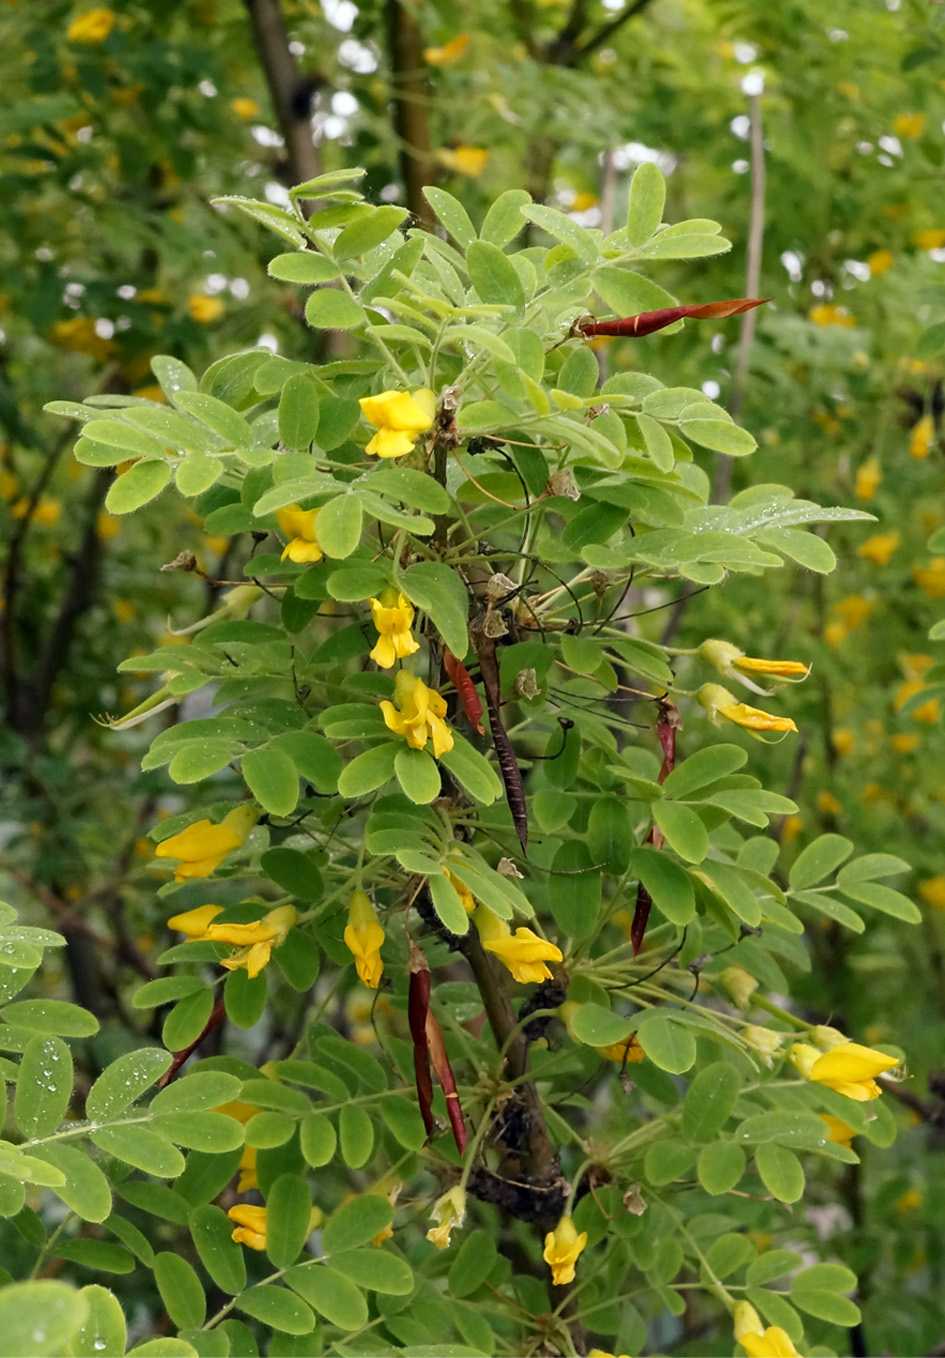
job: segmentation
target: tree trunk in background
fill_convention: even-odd
[[[399,161],[405,192],[405,202],[416,224],[429,231],[436,229],[436,219],[423,194],[423,188],[437,182],[436,166],[432,153],[428,108],[429,93],[424,73],[423,38],[420,28],[407,0],[387,0],[387,11],[394,125],[399,141]]]

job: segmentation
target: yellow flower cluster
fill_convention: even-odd
[[[860,544],[857,550],[859,556],[879,566],[885,566],[898,548],[900,541],[900,534],[896,529],[885,533],[874,534]]]
[[[434,392],[426,388],[419,388],[410,393],[393,390],[387,390],[376,395],[358,399],[364,417],[378,432],[366,446],[365,453],[383,458],[400,457],[411,451],[418,436],[432,426],[435,404]]]
[[[811,1032],[813,1043],[795,1043],[791,1045],[788,1060],[806,1079],[819,1083],[857,1102],[871,1101],[879,1097],[882,1092],[874,1077],[899,1065],[898,1058],[851,1041],[835,1029],[820,1025]]]
[[[814,324],[821,327],[829,327],[834,326],[852,328],[856,326],[856,320],[845,307],[825,303],[813,307],[808,313],[808,319]]]
[[[223,313],[225,309],[225,304],[222,298],[199,295],[193,295],[188,298],[187,306],[191,318],[199,324],[210,324],[218,319]]]
[[[370,658],[381,668],[392,668],[396,660],[406,658],[419,650],[419,644],[412,635],[410,630],[414,616],[413,606],[402,592],[391,589],[384,591],[381,599],[373,597],[369,599],[373,621],[380,638],[370,653]]]
[[[434,756],[438,758],[453,749],[454,737],[444,719],[446,712],[446,703],[442,696],[405,670],[399,670],[395,680],[395,705],[385,699],[380,704],[386,726],[396,734],[404,736],[410,748],[424,749],[428,741],[432,740]]]
[[[109,8],[97,8],[85,12],[72,20],[65,34],[68,42],[80,45],[97,45],[103,43],[109,36],[116,22],[116,14]]]
[[[228,970],[246,969],[249,979],[255,978],[270,961],[272,950],[283,943],[298,917],[293,906],[283,906],[270,911],[260,920],[245,924],[225,923],[217,924],[212,921],[223,911],[221,906],[205,905],[172,917],[168,922],[170,927],[185,934],[192,940],[218,942],[232,945],[238,950],[229,957],[221,959],[220,964]]]
[[[244,804],[229,813],[220,824],[216,825],[204,818],[158,844],[155,849],[155,857],[178,859],[178,865],[174,871],[175,882],[209,876],[232,851],[242,846],[258,819],[259,813],[254,806]]]
[[[916,460],[925,460],[928,456],[934,443],[935,435],[934,419],[930,412],[922,415],[913,428],[911,432],[909,444],[909,455]]]
[[[774,716],[764,711],[739,702],[730,691],[717,684],[703,684],[695,695],[696,700],[706,711],[711,721],[716,725],[721,725],[723,718],[754,733],[767,732],[784,733],[797,731],[797,726],[790,718]]]

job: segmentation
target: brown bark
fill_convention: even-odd
[[[292,185],[304,183],[322,174],[321,154],[313,138],[310,117],[310,108],[314,87],[312,81],[303,76],[289,47],[289,40],[279,0],[244,0],[252,28],[254,42],[269,90],[274,110],[285,145],[288,176]]]
[[[436,228],[436,218],[423,194],[423,189],[437,181],[436,163],[433,158],[428,109],[429,94],[426,83],[423,53],[424,43],[421,30],[408,0],[387,0],[388,43],[391,66],[391,83],[395,131],[399,140],[399,159],[405,194],[405,202],[416,224],[430,232]]]

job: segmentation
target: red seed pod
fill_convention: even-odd
[[[480,735],[485,735],[485,729],[481,721],[484,709],[477,690],[468,672],[462,662],[444,645],[443,652],[443,662],[448,676],[456,689],[466,716],[474,730]]]
[[[701,319],[727,317],[745,312],[772,300],[771,298],[753,299],[740,298],[699,305],[679,306],[641,313],[634,316],[608,321],[581,320],[576,325],[576,331],[587,338],[603,336],[618,337],[644,337],[685,318]]]

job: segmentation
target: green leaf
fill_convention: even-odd
[[[501,194],[493,202],[487,212],[480,231],[480,238],[501,249],[506,245],[523,229],[525,222],[521,209],[532,201],[529,193],[521,189],[509,189]]]
[[[288,1271],[284,1276],[287,1283],[330,1323],[348,1331],[360,1329],[367,1323],[368,1313],[367,1304],[362,1292],[350,1281],[328,1265],[319,1263],[300,1265]]]
[[[708,836],[704,823],[694,810],[678,802],[664,800],[653,803],[652,810],[654,820],[672,849],[689,862],[701,863],[708,852]]]
[[[836,879],[838,887],[843,888],[857,883],[871,881],[880,878],[898,875],[910,871],[910,865],[903,859],[887,853],[872,853],[857,858],[840,869]],[[10,1007],[4,1013],[9,1016]]]
[[[798,890],[809,888],[827,877],[848,858],[853,851],[852,842],[836,834],[827,834],[821,836],[801,852],[790,869],[788,881],[791,889]]]
[[[692,1082],[684,1100],[682,1115],[682,1128],[686,1135],[697,1141],[710,1141],[718,1134],[731,1115],[740,1090],[740,1080],[734,1067],[727,1062],[719,1061],[705,1067],[698,1073]]]
[[[756,1254],[755,1246],[747,1236],[733,1233],[726,1233],[714,1240],[706,1253],[706,1262],[714,1278],[725,1278],[741,1267]]]
[[[251,1288],[238,1298],[236,1304],[240,1310],[278,1331],[293,1335],[309,1334],[315,1328],[315,1318],[310,1308],[288,1289],[267,1284],[262,1284]]]
[[[780,552],[805,568],[820,574],[828,574],[836,568],[837,560],[834,552],[828,543],[814,533],[793,529],[786,528],[768,530],[754,534],[754,539],[757,544]]]
[[[278,255],[270,261],[267,271],[270,276],[283,281],[313,285],[330,281],[340,276],[341,271],[331,260],[310,250],[302,250],[298,252]]]
[[[635,1029],[636,1021],[617,1014],[594,1002],[582,1004],[573,1015],[571,1021],[571,1031],[577,1040],[594,1047],[601,1047],[624,1041]]]
[[[323,1228],[322,1242],[325,1252],[331,1256],[365,1245],[390,1225],[393,1219],[393,1208],[387,1199],[375,1194],[363,1194],[341,1205],[333,1214]]]
[[[340,795],[347,799],[352,799],[373,791],[387,782],[394,776],[396,755],[402,747],[400,743],[389,742],[365,751],[344,768],[338,780],[338,790]]]
[[[107,420],[93,419],[84,427],[83,436],[97,443],[120,449],[125,454],[123,460],[130,458],[162,459],[166,453],[163,443],[142,430],[120,420]]]
[[[374,1148],[374,1126],[370,1116],[362,1105],[354,1103],[347,1103],[342,1107],[339,1117],[339,1133],[341,1153],[346,1164],[353,1169],[360,1169],[369,1161]]]
[[[127,1338],[125,1317],[120,1304],[114,1294],[108,1288],[92,1284],[81,1289],[80,1295],[88,1304],[88,1315],[72,1339],[71,1352],[75,1358],[122,1358],[126,1350]]]
[[[278,410],[278,424],[280,438],[287,447],[300,452],[307,451],[316,434],[319,422],[319,406],[317,390],[311,378],[306,373],[298,373],[289,377],[282,390]]]
[[[133,1255],[127,1250],[110,1242],[94,1239],[77,1238],[50,1246],[50,1254],[94,1271],[118,1274],[127,1274],[134,1271],[135,1263]]]
[[[601,901],[601,872],[594,866],[589,847],[581,840],[568,840],[557,849],[552,864],[552,874],[549,886],[549,904],[558,928],[570,938],[580,941],[594,933],[597,927]]]
[[[98,1148],[122,1161],[158,1178],[175,1178],[183,1172],[185,1165],[184,1157],[167,1139],[144,1127],[128,1125],[119,1125],[108,1127],[102,1127],[90,1132],[90,1139]]]
[[[664,794],[677,800],[685,800],[698,790],[741,768],[747,762],[747,753],[740,747],[728,744],[706,746],[687,758],[668,775],[663,784]]]
[[[803,1259],[801,1255],[792,1250],[782,1249],[767,1250],[752,1262],[746,1270],[746,1283],[750,1286],[758,1286],[772,1281],[796,1270],[802,1265]]]
[[[360,542],[362,527],[362,505],[357,495],[348,493],[331,500],[318,511],[317,530],[319,543],[326,555],[336,559],[344,559],[351,555]]]
[[[455,570],[435,562],[417,562],[406,569],[400,577],[399,586],[414,604],[428,614],[448,647],[459,660],[464,659],[468,648],[467,620],[468,616],[468,597],[464,584]]]
[[[210,988],[205,985],[203,989],[185,997],[177,1003],[167,1016],[162,1029],[162,1039],[170,1052],[174,1052],[182,1050],[199,1037],[211,1014],[214,998]]]
[[[776,1142],[767,1142],[755,1147],[755,1161],[758,1172],[766,1188],[779,1201],[791,1203],[798,1201],[803,1194],[805,1179],[803,1170],[797,1156],[789,1149]]]
[[[246,1286],[246,1271],[244,1251],[241,1246],[232,1240],[233,1223],[220,1208],[206,1203],[195,1208],[189,1219],[189,1226],[196,1250],[202,1264],[213,1282],[227,1295],[238,1295]]]
[[[310,730],[302,730],[276,737],[272,743],[273,748],[282,749],[292,760],[300,776],[312,785],[318,793],[328,795],[337,791],[337,780],[342,768],[341,757],[335,749],[322,735]]]
[[[680,431],[685,437],[702,446],[732,456],[740,457],[751,453],[758,447],[755,438],[746,430],[726,420],[716,420],[704,418],[680,421]]]
[[[207,393],[194,391],[181,394],[176,399],[177,405],[219,435],[226,445],[236,448],[248,448],[254,444],[253,432],[244,416],[223,401]]]
[[[463,737],[454,731],[454,741],[453,748],[440,757],[440,761],[456,779],[473,800],[484,806],[492,805],[502,794],[502,785],[495,771],[485,757],[481,754]]]
[[[197,1350],[189,1343],[179,1338],[167,1337],[148,1339],[129,1351],[128,1358],[199,1358]]]
[[[635,412],[634,418],[640,430],[649,457],[660,471],[671,472],[675,464],[676,456],[675,450],[671,437],[662,424],[648,415],[641,412]]]
[[[307,1181],[300,1175],[285,1173],[276,1178],[266,1197],[266,1251],[275,1269],[287,1269],[296,1262],[311,1232],[311,1192]]]
[[[211,1110],[215,1109],[221,1104],[238,1099],[243,1082],[236,1076],[222,1070],[211,1070],[191,1073],[172,1083],[157,1093],[151,1101],[149,1111],[152,1115]]]
[[[695,894],[692,880],[688,873],[665,853],[648,846],[642,846],[631,854],[631,870],[638,876],[660,912],[674,924],[683,927],[695,916]]]
[[[321,874],[313,858],[297,849],[281,846],[266,851],[261,857],[260,866],[276,884],[291,895],[302,901],[314,901],[320,899],[324,889]]]
[[[659,1187],[672,1182],[687,1173],[695,1161],[696,1151],[679,1139],[669,1138],[649,1145],[644,1160],[644,1176],[654,1186]]]
[[[424,750],[412,749],[408,747],[398,751],[395,760],[395,772],[401,787],[408,798],[416,804],[428,804],[440,795],[441,787],[440,773],[435,759]]]
[[[89,1317],[89,1303],[82,1293],[71,1286],[57,1281],[40,1280],[9,1284],[0,1291],[0,1358],[56,1358],[66,1352],[73,1337]]]
[[[175,1325],[181,1328],[197,1328],[203,1324],[206,1314],[206,1299],[203,1286],[191,1265],[179,1254],[167,1251],[158,1253],[155,1257],[153,1269],[155,1281],[168,1315]]]
[[[432,872],[427,880],[436,913],[446,928],[456,935],[465,935],[469,927],[469,921],[459,896],[453,885],[444,874]]]
[[[112,1194],[109,1182],[101,1169],[83,1150],[61,1143],[52,1143],[31,1149],[30,1156],[53,1166],[63,1174],[65,1182],[53,1188],[57,1196],[82,1220],[99,1223],[108,1217],[112,1209]]]
[[[791,1280],[790,1297],[793,1304],[806,1313],[835,1324],[850,1326],[860,1323],[860,1309],[842,1294],[854,1290],[857,1285],[856,1275],[842,1265],[825,1263],[805,1268]]]
[[[522,208],[523,215],[565,246],[585,264],[595,263],[598,256],[598,237],[581,226],[566,214],[555,208],[537,204],[532,204]]]
[[[298,772],[292,760],[282,749],[270,747],[244,753],[241,763],[242,774],[250,790],[266,812],[278,816],[288,816],[297,806],[299,791],[299,779]]]
[[[105,498],[105,509],[116,516],[132,512],[153,500],[164,488],[171,478],[172,468],[166,461],[150,459],[137,462],[114,481]]]
[[[661,172],[655,164],[647,162],[640,165],[634,173],[630,187],[626,233],[630,246],[640,246],[652,238],[661,222],[665,198],[665,181]]]
[[[416,1151],[422,1148],[426,1140],[426,1133],[417,1105],[402,1097],[396,1095],[382,1099],[379,1106],[382,1119],[398,1143],[406,1149]]]
[[[195,740],[184,743],[170,761],[168,768],[169,775],[177,783],[183,785],[201,781],[228,765],[238,752],[231,740]]]
[[[639,1016],[637,1038],[646,1055],[656,1066],[673,1074],[683,1073],[691,1068],[695,1061],[696,1053],[695,1040],[690,1029],[673,1020],[669,1015],[651,1010]]]
[[[496,1262],[497,1252],[495,1237],[488,1231],[480,1229],[467,1234],[449,1269],[448,1278],[448,1289],[452,1296],[459,1299],[471,1296],[483,1283],[489,1275]]]
[[[476,240],[476,232],[464,207],[453,195],[437,187],[425,186],[422,191],[439,220],[461,248],[465,249]]]
[[[378,1248],[353,1250],[332,1256],[330,1267],[335,1274],[344,1277],[359,1287],[388,1295],[405,1296],[413,1292],[415,1285],[414,1275],[408,1263],[396,1255]]]
[[[307,1163],[314,1168],[318,1168],[331,1162],[335,1154],[337,1139],[335,1129],[328,1117],[320,1113],[312,1113],[303,1118],[300,1127],[300,1148]]]
[[[221,1154],[235,1149],[243,1145],[242,1126],[234,1119],[219,1112],[188,1112],[152,1115],[151,1126],[153,1130],[179,1146],[214,1154]]]
[[[395,232],[407,216],[407,209],[391,205],[372,208],[369,213],[358,217],[343,229],[333,243],[331,249],[335,258],[341,261],[361,255],[381,244]]]
[[[308,298],[305,308],[305,319],[312,328],[348,330],[358,327],[365,322],[365,314],[359,303],[346,293],[330,287],[325,287],[313,292]]]
[[[727,1141],[716,1141],[709,1144],[700,1152],[697,1164],[697,1175],[701,1184],[707,1193],[716,1196],[726,1193],[740,1181],[746,1168],[746,1156],[739,1146]]]
[[[201,494],[217,481],[224,471],[224,465],[221,460],[201,453],[192,453],[178,465],[175,474],[175,483],[180,494],[188,498],[193,498]]]
[[[466,258],[471,280],[481,301],[488,304],[499,304],[518,309],[524,308],[525,296],[518,273],[508,256],[490,242],[474,239],[468,246]]]
[[[919,923],[922,917],[921,912],[915,903],[901,893],[874,882],[862,882],[843,886],[843,894],[858,903],[866,905],[894,918],[910,923]]]
[[[591,806],[588,827],[588,844],[592,860],[605,872],[615,876],[623,876],[629,868],[634,841],[633,828],[628,808],[624,801],[615,796],[603,796]]]
[[[94,1035],[99,1029],[99,1023],[93,1014],[77,1005],[57,1000],[29,1000],[6,1005],[3,1010],[3,1021],[42,1033],[51,1033],[66,1037],[82,1038]]]
[[[27,1044],[21,1059],[14,1107],[18,1125],[25,1138],[42,1138],[54,1131],[63,1119],[71,1098],[73,1079],[73,1064],[70,1050],[60,1038],[49,1035],[35,1035]]]
[[[595,290],[617,317],[628,317],[646,311],[674,307],[677,303],[677,298],[642,275],[626,269],[605,266],[593,271],[592,282]]]

